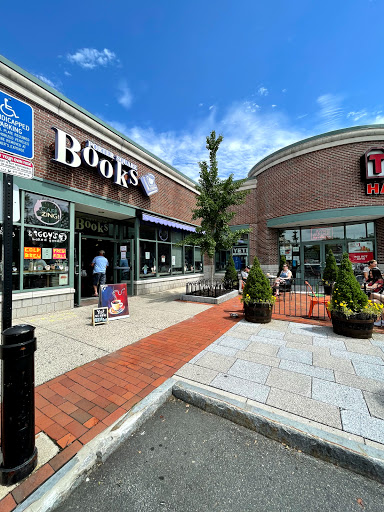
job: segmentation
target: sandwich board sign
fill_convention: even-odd
[[[96,307],[98,308],[94,308],[92,314],[92,318],[93,326],[108,323],[108,307]]]

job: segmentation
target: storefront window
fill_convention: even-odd
[[[76,213],[75,226],[76,233],[81,231],[82,235],[87,235],[103,237],[111,237],[111,238],[115,236],[115,224],[110,222],[104,217],[89,216],[87,215]]]
[[[155,240],[156,240],[156,228],[145,224],[141,224],[140,227],[140,239]]]
[[[188,272],[194,272],[194,260],[193,256],[194,252],[193,247],[189,246],[185,246],[185,271]]]
[[[366,238],[366,225],[367,224],[364,223],[360,224],[354,224],[346,225],[346,238],[350,240],[361,240]]]
[[[25,214],[24,219],[26,224],[65,229],[69,229],[69,203],[58,199],[26,192],[25,195]]]
[[[310,228],[306,228],[301,230],[301,237],[302,241],[309,241],[313,242],[325,240],[340,239],[344,239],[344,225],[336,225],[334,226],[315,226]]]
[[[203,263],[201,251],[200,247],[195,247],[195,271],[197,272],[201,272],[203,269]]]
[[[175,230],[173,231],[172,232],[172,242],[175,243],[179,242],[183,240],[183,233],[181,231],[177,231]]]
[[[172,273],[175,274],[179,274],[183,272],[183,266],[182,257],[183,249],[182,247],[172,246]]]
[[[12,251],[12,289],[17,291],[20,287],[20,238],[20,228],[17,226],[13,226]],[[2,244],[3,226],[0,226],[0,284],[2,279],[2,249],[1,251]]]
[[[372,239],[375,235],[375,226],[374,222],[367,222],[367,237],[372,237]]]
[[[226,267],[229,258],[230,252],[230,251],[221,250],[216,252],[215,257],[216,262],[215,269],[217,271],[224,271]]]
[[[140,278],[156,277],[156,243],[152,242],[140,241]]]
[[[159,271],[159,275],[162,276],[166,275],[164,276],[170,275],[171,271],[171,245],[169,244],[163,243],[159,243],[158,246],[158,253]]]
[[[69,232],[39,228],[26,227],[24,233],[24,252],[23,285],[24,289],[66,286],[69,284],[68,250],[69,244]]]

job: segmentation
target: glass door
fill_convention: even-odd
[[[75,306],[80,306],[81,300],[81,233],[76,233],[75,236],[74,264],[74,269],[75,273],[74,280],[75,291],[74,302]]]
[[[310,281],[318,281],[321,277],[321,264],[322,260],[321,258],[322,248],[320,243],[315,244],[303,244],[303,250],[304,272],[304,279]]]
[[[322,258],[322,270],[324,269],[326,258],[330,249],[331,249],[335,257],[337,265],[340,265],[343,253],[345,249],[344,248],[344,243],[340,241],[341,242],[335,243],[337,242],[324,242],[323,246],[324,248],[324,254]]]

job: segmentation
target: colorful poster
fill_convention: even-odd
[[[52,248],[42,248],[42,259],[46,260],[47,259],[52,259]]]
[[[52,259],[66,259],[66,249],[64,248],[53,248],[53,252]]]
[[[127,292],[127,287],[125,283],[121,283],[117,284],[109,284],[101,285],[99,291],[99,307],[108,307],[109,320],[112,320],[120,318],[129,317],[128,299]]]
[[[352,263],[366,263],[374,258],[373,249],[373,241],[364,241],[362,242],[349,242],[348,245],[349,258]]]
[[[68,285],[68,274],[60,274],[59,277],[59,285]]]
[[[39,247],[24,247],[24,259],[41,259],[41,248]]]

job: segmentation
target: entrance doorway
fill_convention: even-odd
[[[341,263],[342,256],[345,249],[345,243],[342,241],[337,242],[323,241],[325,242],[320,242],[308,244],[303,244],[304,278],[306,280],[317,280],[321,279],[326,260],[326,256],[331,248],[338,265]]]
[[[92,296],[94,292],[93,287],[93,268],[91,264],[95,256],[98,256],[100,250],[105,250],[105,256],[109,263],[106,272],[106,283],[114,283],[115,251],[115,242],[103,239],[96,239],[88,237],[81,237],[81,248],[80,252],[81,256],[80,261],[81,261],[80,270],[80,290],[81,298],[87,298]]]
[[[93,268],[91,264],[95,256],[98,256],[100,250],[104,250],[107,259],[109,263],[106,273],[106,284],[123,283],[127,283],[127,292],[129,296],[133,296],[133,270],[134,266],[133,249],[133,240],[129,240],[123,244],[115,240],[105,239],[100,239],[95,237],[85,236],[77,232],[75,247],[75,304],[80,305],[82,299],[90,298],[94,294],[93,283]]]

